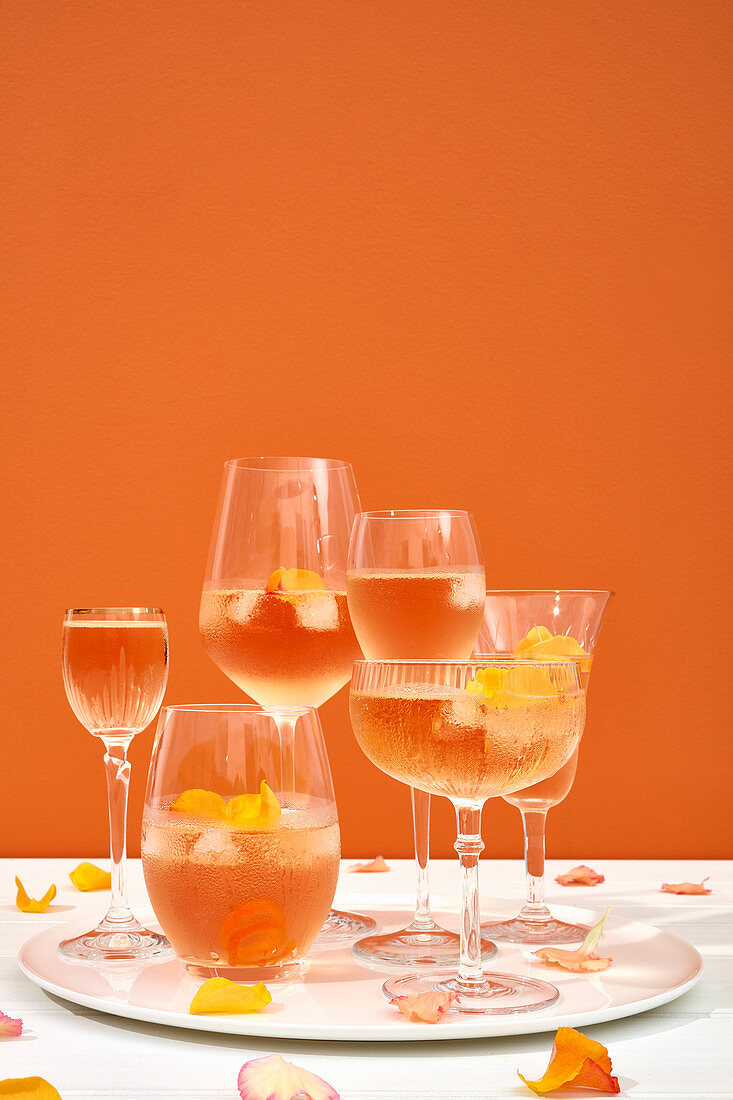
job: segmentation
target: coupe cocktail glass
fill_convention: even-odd
[[[579,660],[579,674],[586,689],[605,608],[612,593],[604,590],[533,590],[529,591],[487,591],[484,618],[477,645],[477,652],[511,651],[529,658],[550,659],[565,652],[570,656],[575,647],[588,657]],[[547,810],[563,801],[573,787],[578,761],[577,749],[567,763],[548,779],[504,797],[506,801],[518,807],[523,820],[527,900],[515,919],[484,924],[481,932],[497,940],[534,945],[582,941],[590,929],[586,925],[561,921],[553,917],[544,900],[545,829]]]
[[[214,525],[206,579],[201,598],[199,622],[203,643],[211,659],[243,691],[261,705],[319,707],[349,680],[354,659],[361,655],[349,616],[346,594],[346,564],[350,531],[359,503],[352,467],[341,460],[291,457],[256,457],[227,461],[218,511]],[[375,928],[373,919],[348,913],[331,912],[318,946],[338,946]]]
[[[81,724],[104,742],[109,811],[111,870],[111,902],[104,920],[89,932],[60,943],[59,951],[68,958],[88,960],[136,960],[170,954],[170,946],[163,936],[144,927],[131,913],[126,896],[126,843],[127,809],[130,768],[127,753],[131,740],[151,722],[160,708],[166,685],[168,669],[168,641],[165,615],[157,608],[79,608],[66,611],[63,627],[62,666],[67,699]]]
[[[430,989],[457,993],[458,997],[451,1010],[460,1013],[516,1013],[548,1006],[559,997],[555,986],[529,977],[483,973],[481,956],[478,858],[484,846],[481,836],[481,810],[487,798],[501,796],[549,777],[568,761],[580,740],[584,724],[585,697],[575,660],[536,662],[494,656],[471,661],[357,661],[351,684],[350,713],[356,738],[368,758],[389,776],[425,792],[450,798],[456,811],[458,836],[456,845],[461,867],[461,924],[460,963],[456,977],[422,977],[412,974],[386,981],[384,991],[390,997]]]
[[[328,913],[337,883],[340,853],[339,828],[329,766],[317,710],[297,707],[265,708],[249,704],[170,706],[161,711],[151,762],[142,831],[142,862],[150,902],[176,953],[191,972],[207,977],[217,975],[244,980],[278,980],[296,976]]]
[[[482,620],[485,597],[484,571],[477,530],[472,515],[462,510],[392,510],[361,513],[355,517],[349,548],[347,592],[350,617],[365,658],[462,659],[470,657]],[[354,945],[354,953],[365,962],[397,965],[456,966],[459,958],[460,936],[439,926],[431,916],[429,894],[429,855],[430,795],[419,789],[411,788],[417,880],[416,907],[412,923],[395,932],[367,937]],[[494,944],[484,944],[485,959],[496,953]]]

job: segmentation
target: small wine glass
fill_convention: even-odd
[[[571,653],[574,641],[587,658],[579,660],[579,673],[586,689],[604,612],[612,593],[604,590],[487,591],[484,619],[477,644],[476,653],[510,651],[547,660],[564,649]],[[561,921],[554,917],[544,902],[545,833],[547,812],[566,798],[574,783],[578,762],[577,748],[568,762],[552,776],[525,789],[503,796],[505,800],[519,809],[522,815],[527,893],[526,903],[514,919],[482,924],[482,933],[500,941],[534,945],[582,942],[589,930],[588,925]]]
[[[349,616],[346,594],[346,561],[351,525],[360,505],[352,467],[342,460],[298,457],[258,457],[230,460],[225,465],[223,485],[213,531],[206,578],[200,603],[199,628],[209,658],[244,692],[262,706],[320,706],[348,683],[354,659],[362,655]],[[377,926],[372,917],[332,911],[317,944],[319,949],[343,946]]]
[[[177,955],[189,971],[203,977],[221,976],[244,981],[284,981],[299,977],[301,966],[328,914],[337,884],[340,854],[339,826],[329,764],[317,710],[303,707],[266,708],[252,704],[201,704],[164,707],[160,715],[151,761],[143,821],[141,853],[146,885],[151,904]]]
[[[383,989],[388,998],[434,990],[458,995],[450,1010],[457,1013],[511,1014],[547,1007],[560,996],[555,986],[531,977],[483,972],[481,955],[478,859],[484,846],[481,835],[481,812],[485,801],[551,776],[571,757],[582,735],[586,701],[575,660],[528,662],[508,655],[457,661],[360,661],[355,664],[350,697],[351,721],[358,743],[372,763],[393,778],[431,794],[449,797],[456,811],[461,881],[460,961],[457,976],[408,974],[385,982]]]
[[[167,955],[172,951],[165,937],[144,927],[134,916],[126,901],[126,831],[130,765],[126,755],[133,737],[147,727],[160,709],[168,677],[168,638],[165,614],[157,608],[112,608],[71,609],[66,612],[63,627],[62,662],[64,685],[69,702],[81,725],[104,742],[109,810],[111,866],[111,902],[106,916],[93,930],[59,944],[60,954],[76,960],[138,960]]]
[[[482,620],[485,597],[485,577],[478,534],[472,515],[456,510],[385,510],[360,513],[355,518],[350,541],[347,580],[348,611],[365,658],[461,659],[470,657]],[[430,795],[415,787],[411,790],[417,887],[414,917],[408,927],[358,940],[352,951],[361,960],[370,964],[406,966],[456,966],[459,960],[460,936],[441,927],[431,916],[429,888]],[[494,944],[483,943],[484,959],[497,953]]]

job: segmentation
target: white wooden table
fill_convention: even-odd
[[[107,893],[80,894],[69,884],[68,872],[85,856],[60,860],[0,860],[0,1011],[25,1021],[22,1039],[0,1041],[0,1078],[40,1075],[55,1085],[64,1100],[111,1097],[129,1100],[238,1100],[237,1073],[245,1060],[277,1052],[321,1075],[339,1091],[342,1099],[460,1098],[464,1100],[532,1096],[515,1075],[518,1068],[529,1078],[542,1076],[549,1056],[552,1035],[543,1034],[512,1038],[400,1044],[263,1041],[152,1026],[98,1013],[53,998],[24,978],[16,963],[16,951],[27,938],[53,924],[88,915],[92,924],[104,910]],[[681,998],[643,1015],[584,1029],[608,1047],[624,1094],[639,1100],[733,1100],[733,862],[576,860],[548,863],[548,902],[588,905],[601,911],[610,904],[615,915],[667,927],[696,946],[706,961],[700,984]],[[335,903],[345,908],[359,908],[377,896],[398,908],[409,908],[413,885],[412,864],[392,860],[390,874],[342,874]],[[524,873],[519,862],[485,860],[481,867],[483,908],[488,912],[488,898],[521,899]],[[55,904],[46,914],[26,915],[15,909],[14,875],[18,873],[31,896],[39,897],[53,880],[59,888]],[[431,870],[435,906],[451,905],[457,896],[458,880],[454,863],[436,860]],[[553,882],[555,874],[585,861],[606,875],[606,883],[593,888],[561,888]],[[673,896],[659,892],[662,881],[697,881],[710,874],[713,893],[707,896]],[[130,899],[141,917],[151,919],[138,860],[130,864]],[[556,1097],[601,1095],[578,1091],[552,1094]]]

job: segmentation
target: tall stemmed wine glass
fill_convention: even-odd
[[[165,614],[157,608],[112,608],[71,609],[66,612],[63,626],[62,665],[65,690],[71,706],[81,725],[104,742],[109,810],[111,864],[111,902],[105,918],[93,930],[59,944],[59,951],[67,957],[85,960],[138,960],[172,953],[166,937],[144,927],[133,915],[126,901],[126,841],[127,809],[130,768],[126,753],[134,736],[141,731],[156,717],[165,691],[168,669],[168,641]]]
[[[348,609],[363,653],[368,659],[464,659],[470,656],[481,625],[485,598],[485,577],[478,535],[472,515],[462,510],[389,510],[366,512],[356,516],[350,541],[347,580]],[[400,930],[363,939],[353,946],[355,954],[366,962],[402,965],[458,965],[460,937],[437,924],[431,915],[429,893],[430,794],[418,788],[411,789],[417,881],[416,907],[412,923]],[[492,944],[484,944],[485,958],[497,951]]]
[[[582,734],[585,711],[584,693],[575,660],[532,662],[509,657],[488,656],[467,661],[360,661],[355,664],[350,697],[351,722],[358,742],[369,759],[387,775],[427,793],[449,797],[456,811],[458,837],[455,845],[461,864],[461,923],[460,961],[456,976],[437,973],[433,977],[411,973],[386,981],[382,989],[390,997],[436,990],[457,994],[452,1013],[516,1013],[545,1007],[559,998],[556,987],[534,978],[484,972],[481,959],[478,860],[484,846],[481,836],[481,811],[486,799],[504,795],[554,774],[573,755]]]
[[[258,703],[274,708],[290,705],[318,708],[348,682],[354,660],[361,655],[350,619],[346,600],[346,563],[350,531],[359,503],[352,467],[341,460],[293,457],[252,457],[226,462],[221,495],[213,530],[207,573],[201,599],[199,623],[203,642],[210,658],[239,688]],[[376,927],[372,918],[332,911],[317,946],[337,946]],[[281,736],[292,739],[285,714],[280,723]]]
[[[545,660],[563,656],[579,658],[579,674],[586,690],[605,608],[612,593],[604,590],[487,591],[484,618],[477,645],[477,653],[511,651],[524,658]],[[517,916],[510,920],[483,924],[482,933],[500,941],[537,945],[582,941],[589,930],[586,925],[561,921],[553,917],[544,900],[545,833],[547,812],[566,798],[574,783],[578,760],[578,749],[566,764],[546,780],[505,796],[505,800],[520,809],[523,821],[527,900]]]

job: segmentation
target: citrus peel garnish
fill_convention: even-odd
[[[252,986],[245,986],[222,977],[206,979],[192,999],[189,1009],[189,1014],[233,1014],[259,1012],[272,1002],[272,996],[262,982]]]
[[[348,871],[354,873],[369,873],[386,872],[390,870],[383,856],[380,855],[370,861],[364,862],[358,862],[353,864],[348,867]]]
[[[285,569],[281,567],[272,572],[266,583],[265,592],[270,593],[283,592],[324,590],[325,586],[321,576],[316,572],[300,569]]]
[[[16,905],[19,910],[26,913],[42,913],[46,911],[56,895],[57,891],[56,886],[52,884],[41,899],[32,899],[27,893],[20,879],[16,875],[15,882],[17,889]]]
[[[0,1011],[0,1037],[5,1038],[18,1038],[22,1033],[23,1025],[21,1019],[13,1019]]]
[[[529,1081],[518,1071],[518,1076],[537,1096],[569,1086],[585,1088],[615,1094],[620,1092],[618,1079],[611,1075],[612,1067],[607,1048],[572,1028],[562,1027],[557,1030],[549,1064],[542,1078],[536,1081]]]
[[[458,996],[454,993],[424,992],[417,994],[409,994],[391,999],[390,1004],[395,1006],[405,1017],[414,1022],[438,1023],[449,1009]]]
[[[311,1100],[340,1100],[339,1094],[326,1081],[307,1070],[297,1066],[278,1055],[250,1060],[242,1066],[238,1078],[238,1084],[241,1100],[293,1100],[297,1097],[305,1097]]]
[[[107,889],[111,888],[111,873],[105,871],[90,862],[82,862],[68,875],[72,883],[79,891],[86,892]]]
[[[37,1076],[20,1078],[0,1080],[0,1097],[7,1097],[11,1100],[19,1100],[29,1098],[33,1100],[62,1100],[58,1091],[46,1080]]]
[[[582,944],[575,950],[547,947],[531,953],[546,963],[559,966],[575,973],[582,973],[593,972],[607,969],[613,961],[612,957],[601,958],[597,953],[597,949],[610,909],[607,909],[602,919],[591,928]]]
[[[596,872],[591,868],[585,865],[579,865],[567,872],[560,875],[555,878],[555,882],[564,886],[594,886],[605,882],[605,876]]]
[[[271,788],[262,780],[259,794],[245,794],[232,797],[228,802],[219,794],[201,789],[192,789],[184,791],[169,807],[172,811],[236,826],[246,826],[248,830],[269,830],[277,826],[281,816],[281,807]]]
[[[710,888],[706,888],[704,884],[709,880],[709,875],[699,883],[684,882],[675,884],[671,883],[663,883],[661,887],[661,891],[673,894],[684,895],[707,895],[712,892]]]
[[[226,949],[230,966],[262,966],[271,965],[291,954],[294,949],[294,941],[286,941],[287,931],[284,915],[280,907],[270,899],[261,898],[250,900],[232,910],[223,921],[220,930],[220,938]]]

